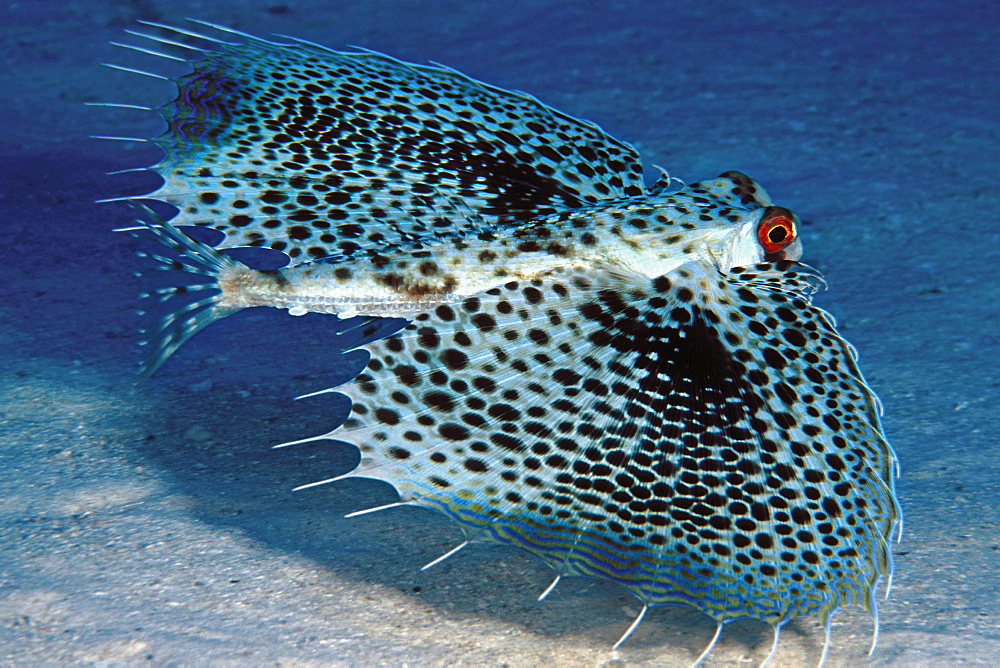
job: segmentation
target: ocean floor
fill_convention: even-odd
[[[710,618],[681,608],[656,608],[617,653],[609,649],[641,607],[612,584],[566,579],[545,602],[535,601],[553,574],[529,554],[480,544],[423,573],[418,568],[460,542],[460,531],[445,518],[426,510],[398,509],[344,520],[347,512],[392,502],[396,493],[381,482],[351,480],[293,493],[294,486],[346,472],[357,460],[352,447],[330,442],[272,451],[270,445],[326,432],[346,415],[346,404],[330,398],[291,399],[345,381],[360,367],[357,355],[345,357],[331,317],[250,311],[223,320],[192,340],[152,379],[136,386],[137,296],[135,241],[109,231],[130,221],[126,205],[92,203],[98,198],[147,192],[158,184],[151,174],[104,175],[107,171],[153,164],[159,152],[139,142],[99,142],[87,135],[154,136],[163,123],[149,112],[88,108],[83,102],[163,103],[174,94],[171,83],[101,68],[102,60],[144,69],[155,60],[111,46],[141,19],[180,24],[188,15],[257,34],[288,33],[335,47],[357,44],[415,62],[438,61],[499,86],[522,90],[638,146],[647,165],[660,164],[689,183],[735,168],[751,175],[804,220],[805,260],[824,272],[830,287],[816,301],[835,315],[885,406],[885,428],[903,467],[898,489],[905,520],[890,597],[879,602],[881,636],[870,659],[871,619],[860,610],[841,611],[834,625],[830,665],[996,665],[1000,660],[1000,367],[998,126],[998,4],[973,0],[854,2],[468,2],[271,0],[76,2],[4,1],[0,16],[0,251],[0,664],[85,663],[687,665],[714,633]],[[742,665],[762,661],[771,644],[770,628],[747,620],[729,625],[707,665]],[[808,618],[786,626],[775,665],[815,664],[822,650],[823,630]]]

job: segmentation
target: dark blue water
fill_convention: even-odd
[[[292,495],[291,487],[347,471],[358,455],[332,443],[271,452],[268,445],[327,431],[344,415],[345,405],[323,399],[295,402],[290,398],[341,382],[359,367],[324,317],[248,311],[212,326],[187,345],[150,381],[136,388],[136,242],[110,229],[129,225],[128,207],[92,200],[152,190],[158,179],[142,172],[105,177],[105,171],[151,165],[159,154],[146,144],[90,141],[91,134],[149,137],[163,130],[155,113],[88,108],[83,102],[165,103],[174,93],[168,82],[103,69],[101,60],[176,75],[186,70],[111,46],[141,19],[180,24],[187,15],[257,34],[288,33],[334,47],[358,44],[416,62],[439,61],[492,84],[526,91],[637,146],[646,161],[690,182],[736,168],[749,174],[804,220],[805,260],[824,271],[831,289],[816,301],[837,316],[842,332],[859,349],[866,378],[885,403],[885,428],[903,466],[897,488],[906,519],[891,596],[881,603],[881,641],[872,662],[893,665],[993,664],[1000,655],[1000,473],[996,406],[1000,400],[1000,289],[993,273],[1000,262],[997,33],[1000,11],[989,2],[647,2],[203,2],[9,2],[0,7],[0,249],[3,259],[0,304],[0,655],[7,661],[460,662],[594,664],[613,658],[608,650],[639,606],[612,585],[570,580],[542,604],[534,602],[551,574],[531,557],[500,548],[476,547],[424,574],[416,569],[460,540],[455,527],[432,513],[407,509],[343,521],[343,513],[395,499],[385,484],[350,481]],[[682,664],[692,661],[713,632],[711,620],[684,610],[656,609],[616,657],[627,663]],[[712,659],[721,663],[764,658],[771,631],[757,622],[739,622],[729,627]],[[851,666],[865,660],[871,625],[865,613],[838,615],[831,662]],[[805,619],[787,628],[777,663],[816,662],[823,633]]]

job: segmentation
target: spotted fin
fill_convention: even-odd
[[[345,426],[325,436],[356,443],[363,456],[352,476],[377,478],[395,485],[403,502],[436,508],[460,522],[470,539],[494,541],[522,548],[540,557],[562,575],[590,575],[620,583],[647,605],[686,604],[709,614],[721,624],[740,617],[760,618],[777,628],[800,614],[818,613],[825,619],[843,604],[873,607],[872,591],[892,568],[887,544],[899,516],[893,493],[894,455],[882,435],[877,401],[857,369],[853,350],[837,333],[829,316],[809,303],[821,280],[813,269],[791,261],[721,272],[693,261],[656,280],[599,268],[558,270],[540,280],[516,282],[421,315],[399,334],[366,347],[372,355],[367,368],[347,390],[354,404]]]
[[[169,125],[166,133],[154,141],[166,151],[166,158],[153,168],[166,182],[148,197],[168,202],[181,209],[173,225],[208,225],[227,234],[220,247],[266,246],[287,252],[294,264],[331,255],[350,255],[356,251],[478,233],[484,227],[523,220],[602,199],[641,194],[643,185],[640,160],[634,148],[605,134],[598,126],[569,117],[528,96],[487,85],[448,68],[410,64],[373,52],[342,53],[299,40],[280,44],[204,23],[235,41],[214,40],[191,31],[163,26],[174,39],[142,35],[176,45],[203,37],[212,45],[198,49],[192,72],[177,79],[178,98],[159,110]]]
[[[163,284],[143,294],[144,306],[142,313],[152,323],[142,330],[143,336],[141,344],[149,350],[142,363],[141,377],[150,377],[181,346],[204,327],[239,310],[221,304],[220,276],[225,273],[236,273],[249,270],[237,261],[194,239],[165,221],[149,208],[135,202],[137,213],[135,224],[163,247],[157,252],[140,251],[139,255],[149,260],[155,272],[165,272]]]

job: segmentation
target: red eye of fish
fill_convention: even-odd
[[[797,235],[793,214],[789,210],[782,207],[770,206],[765,210],[765,214],[758,225],[757,234],[759,242],[767,254],[774,254],[788,247],[795,239]]]

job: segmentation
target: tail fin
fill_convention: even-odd
[[[153,325],[141,330],[144,337],[140,344],[151,347],[141,366],[141,378],[148,378],[182,345],[196,333],[213,322],[241,309],[222,306],[219,279],[221,273],[244,268],[242,264],[207,245],[191,238],[144,205],[132,202],[141,214],[135,220],[160,243],[174,253],[176,258],[151,252],[140,252],[139,256],[155,261],[157,271],[169,272],[166,286],[153,288],[141,296],[150,306],[139,313],[156,318]]]

